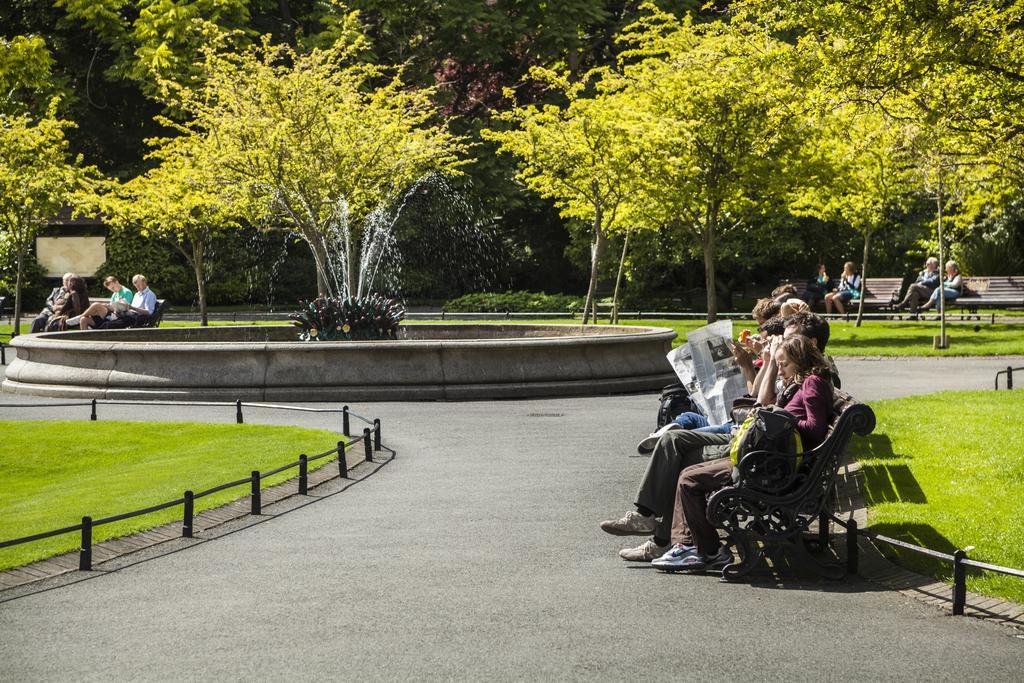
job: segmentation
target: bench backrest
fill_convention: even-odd
[[[876,300],[888,302],[898,297],[902,289],[903,278],[865,278],[864,285],[863,298],[866,300]]]
[[[967,277],[963,279],[963,285],[962,297],[976,297],[1006,299],[1020,299],[1024,302],[1024,276],[1011,276],[993,277]]]
[[[156,306],[152,315],[148,317],[140,327],[148,327],[152,328],[159,327],[161,321],[164,314],[170,307],[168,301],[163,299],[158,299]]]

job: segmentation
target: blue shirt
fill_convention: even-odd
[[[157,302],[155,294],[147,287],[143,290],[136,292],[132,300],[131,307],[145,309],[150,316],[155,310]]]

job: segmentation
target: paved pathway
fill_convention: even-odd
[[[360,410],[384,419],[385,439],[401,455],[374,477],[344,493],[205,544],[90,580],[0,604],[0,672],[3,680],[257,678],[314,676],[356,679],[580,679],[703,678],[1019,680],[1024,643],[999,626],[941,615],[940,611],[866,582],[822,583],[810,580],[725,586],[712,577],[662,575],[647,567],[626,565],[615,554],[621,543],[597,530],[596,521],[625,510],[646,461],[629,455],[639,434],[651,428],[657,399],[651,395],[539,401],[360,405]],[[1006,360],[924,362],[925,382],[899,380],[911,361],[840,361],[846,387],[864,400],[949,387],[985,388]],[[138,408],[137,419],[218,419],[209,408]],[[3,404],[27,399],[2,396],[0,416],[14,416]],[[296,424],[321,425],[315,416],[296,415]]]

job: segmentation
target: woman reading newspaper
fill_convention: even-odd
[[[732,462],[726,456],[733,435],[677,429],[668,431],[658,439],[636,498],[636,511],[630,510],[621,518],[600,523],[603,530],[614,535],[651,535],[651,539],[636,547],[620,550],[620,556],[627,561],[659,561],[657,567],[668,570],[699,570],[723,566],[731,560],[728,549],[718,547],[717,535],[705,518],[688,525],[687,520],[707,503],[695,491],[704,494],[731,483]],[[765,354],[764,379],[760,398],[765,405],[774,403],[793,414],[807,448],[811,448],[824,438],[831,414],[831,384],[827,381],[828,365],[815,344],[801,334],[784,339],[775,336]],[[775,396],[776,378],[781,378],[784,389]],[[685,497],[679,497],[685,483],[688,492]]]

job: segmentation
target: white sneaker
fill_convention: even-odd
[[[661,436],[669,431],[682,428],[677,422],[670,422],[640,441],[637,447],[638,454],[647,454],[652,452],[658,440]]]
[[[636,511],[630,510],[624,514],[622,518],[615,520],[607,520],[600,523],[600,528],[610,534],[620,536],[634,535],[647,536],[653,534],[656,524],[654,516],[645,516]]]
[[[658,545],[653,540],[649,540],[635,548],[624,549],[620,550],[619,554],[621,558],[627,561],[638,562],[649,562],[662,556],[671,548],[667,545],[663,546]]]

